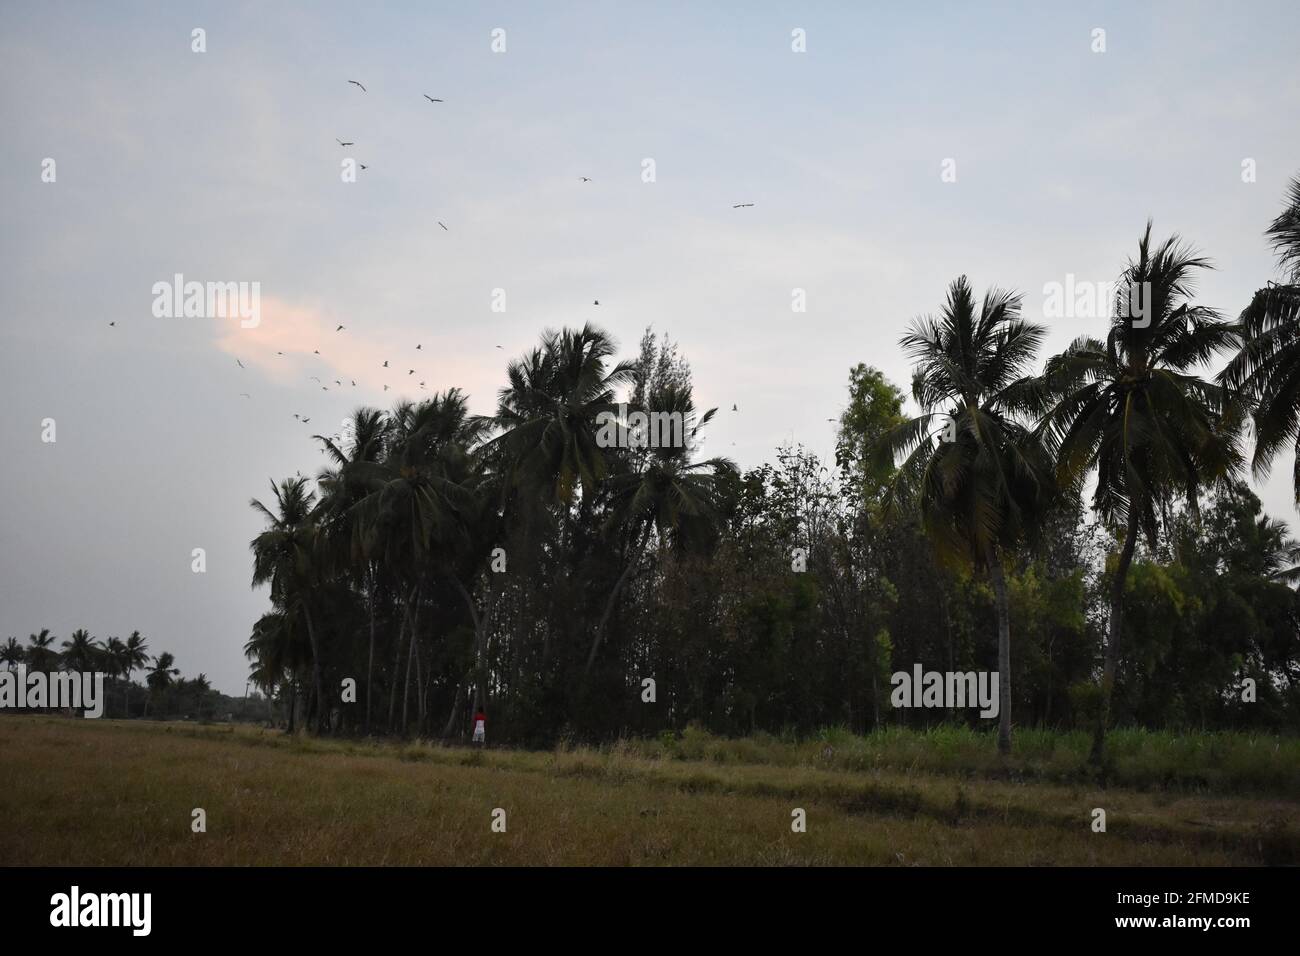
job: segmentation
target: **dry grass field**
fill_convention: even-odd
[[[1161,787],[1140,779],[1104,788],[1070,774],[1070,748],[1061,743],[1052,759],[1001,764],[949,735],[846,739],[800,745],[767,741],[630,742],[598,750],[514,751],[302,738],[250,727],[9,716],[0,719],[0,865],[941,865],[1202,865],[1292,863],[1300,856],[1293,742],[1266,738],[1224,748],[1216,765],[1185,781],[1174,772]],[[1106,809],[1107,832],[1093,833],[1091,810]],[[191,832],[193,809],[206,810],[207,832]],[[793,809],[806,810],[807,832],[791,832]],[[1265,749],[1253,763],[1232,756],[1243,747]],[[492,832],[493,810],[505,810],[506,833]],[[1031,753],[1044,742],[1026,737]]]

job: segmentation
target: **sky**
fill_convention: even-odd
[[[1294,53],[1300,13],[1296,3],[563,3],[2,3],[0,33],[0,640],[48,627],[62,640],[80,626],[101,639],[134,631],[227,694],[243,694],[248,667],[241,650],[268,597],[251,586],[249,543],[262,527],[248,500],[270,495],[269,482],[325,464],[311,434],[334,431],[352,409],[462,387],[474,412],[492,413],[507,361],[536,344],[543,329],[596,322],[633,358],[646,326],[673,338],[691,363],[698,406],[721,408],[702,450],[753,468],[789,441],[830,457],[851,366],[864,361],[906,389],[911,371],[897,341],[912,318],[938,310],[954,277],[1023,292],[1025,316],[1048,325],[1044,358],[1080,334],[1104,332],[1105,318],[1046,315],[1046,284],[1114,279],[1152,217],[1158,238],[1176,231],[1214,260],[1196,299],[1233,317],[1278,270],[1264,236],[1300,163],[1300,74]],[[257,327],[234,316],[157,317],[154,286],[179,274],[189,281],[259,284]],[[1269,512],[1295,522],[1286,463],[1257,487]],[[345,182],[346,160],[367,166]]]

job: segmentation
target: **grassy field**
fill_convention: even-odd
[[[302,738],[254,728],[7,715],[0,719],[0,865],[464,864],[578,865],[841,864],[876,865],[1200,865],[1300,863],[1300,747],[1295,740],[1263,736],[1118,734],[1106,789],[1083,774],[1086,738],[1030,732],[1018,734],[1019,754],[1005,762],[992,751],[992,737],[955,730],[883,733],[864,738],[831,731],[812,741],[786,742],[770,737],[727,741],[692,732],[680,739],[625,742],[602,750],[508,751]],[[792,809],[806,810],[807,833],[791,832]],[[1106,809],[1107,833],[1093,833],[1091,810]],[[192,809],[206,810],[207,832],[191,832]],[[505,809],[506,833],[492,832],[495,808]]]

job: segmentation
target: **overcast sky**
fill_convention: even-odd
[[[1043,317],[1044,283],[1114,278],[1150,216],[1160,237],[1177,230],[1215,260],[1198,299],[1234,316],[1276,269],[1263,235],[1300,163],[1300,6],[1284,3],[963,4],[735,3],[363,4],[12,3],[0,8],[0,584],[0,638],[84,627],[101,639],[138,629],[189,676],[203,670],[221,691],[243,693],[247,666],[241,648],[267,597],[251,589],[248,544],[261,527],[247,500],[269,494],[268,481],[322,466],[311,433],[336,427],[353,407],[460,385],[477,412],[492,412],[507,358],[534,344],[543,327],[599,322],[632,358],[645,325],[670,333],[691,360],[699,405],[723,407],[704,448],[754,467],[789,440],[829,454],[850,366],[867,361],[905,387],[911,374],[896,341],[913,316],[937,309],[952,278],[1022,290],[1027,317]],[[247,330],[228,318],[155,318],[153,285],[179,272],[188,280],[260,283],[261,325]],[[1261,490],[1271,512],[1293,520],[1284,465]],[[1049,351],[1105,321],[1051,318]],[[191,573],[192,549],[206,549],[206,574]],[[795,288],[806,290],[807,312],[791,311]],[[43,420],[55,419],[57,441],[42,442]],[[369,167],[343,182],[347,157]],[[192,52],[194,28],[206,31],[206,52]],[[806,30],[806,52],[793,52],[793,30]],[[493,312],[493,289],[505,289],[505,312]],[[505,52],[492,51],[495,28],[505,30]]]

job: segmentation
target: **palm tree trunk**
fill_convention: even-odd
[[[368,604],[369,618],[369,641],[366,690],[365,733],[368,737],[371,732],[371,723],[373,676],[375,645],[375,574],[373,564],[370,568]]]
[[[475,665],[474,670],[475,690],[475,707],[486,707],[486,659],[488,627],[491,618],[493,593],[489,576],[484,612],[480,615],[471,595],[458,578],[453,575],[453,581],[469,610],[475,633]],[[447,736],[454,719],[454,707],[452,717],[443,736]]]
[[[589,675],[604,635],[605,630],[613,611],[622,588],[639,562],[642,545],[642,536],[637,532],[633,537],[631,553],[625,566],[608,598],[597,625],[591,648],[584,669],[584,677]]]
[[[408,643],[408,650],[405,681],[403,693],[402,720],[402,732],[404,736],[407,732],[408,726],[409,702],[413,663],[415,652],[415,645],[418,635],[418,587],[412,591],[416,606],[413,615],[410,603],[408,603],[406,610],[410,635]]]
[[[1089,762],[1098,768],[1103,762],[1105,739],[1118,661],[1118,652],[1122,631],[1123,599],[1127,576],[1135,550],[1138,531],[1138,515],[1135,503],[1130,502],[1126,535],[1112,583],[1111,607],[1107,641],[1104,659],[1099,711]]]
[[[395,648],[392,669],[392,686],[390,692],[388,722],[388,732],[393,732],[396,710],[398,684],[400,683],[400,673],[402,642],[406,627],[407,620],[405,612],[399,621],[399,630]]]
[[[419,651],[418,641],[413,641],[415,662],[417,702],[417,736],[422,736],[424,732],[426,708],[425,693],[425,673]]]
[[[323,734],[326,730],[326,719],[327,710],[324,699],[320,651],[310,611],[304,606],[304,617],[308,632],[313,658],[313,675],[317,712],[318,731]]]
[[[986,551],[986,561],[995,596],[995,605],[998,629],[999,708],[998,750],[1003,756],[1011,753],[1011,711],[1009,602],[1004,572],[999,556],[990,546]]]

